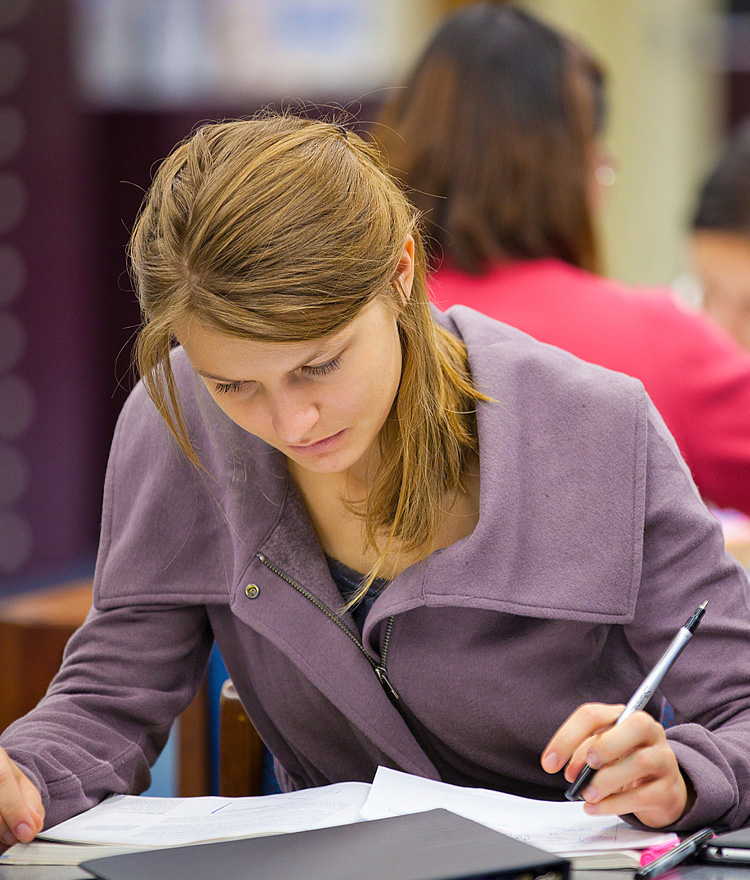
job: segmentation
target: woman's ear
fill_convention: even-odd
[[[410,297],[414,276],[414,258],[415,244],[413,236],[409,235],[406,240],[403,250],[396,268],[394,279],[404,300],[404,306]]]

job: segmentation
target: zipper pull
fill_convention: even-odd
[[[374,670],[381,684],[389,697],[394,703],[400,699],[400,696],[388,679],[386,670],[383,666],[379,665],[374,667]]]

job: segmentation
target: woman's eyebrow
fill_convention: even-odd
[[[317,348],[313,353],[306,357],[288,372],[294,372],[304,366],[317,359],[325,354],[327,355],[331,350],[335,348],[338,343],[338,341],[333,342],[329,340]]]
[[[209,379],[218,382],[228,384],[238,384],[247,380],[230,379],[228,378],[218,376],[206,371],[194,368],[197,375],[201,376],[203,378]]]

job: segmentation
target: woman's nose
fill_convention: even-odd
[[[280,440],[289,445],[300,445],[317,438],[307,436],[314,427],[319,417],[317,406],[304,398],[286,394],[273,402],[272,407],[272,423],[274,431]]]

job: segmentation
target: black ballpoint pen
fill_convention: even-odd
[[[636,880],[645,880],[655,877],[685,861],[702,850],[714,835],[713,829],[705,828],[689,837],[647,865],[640,868],[635,874]]]
[[[615,727],[635,712],[643,708],[648,702],[666,674],[692,636],[705,611],[708,602],[704,601],[678,632],[667,649],[643,682],[635,692],[618,718]],[[576,779],[565,792],[565,797],[571,801],[582,799],[582,791],[597,771],[586,764]]]

